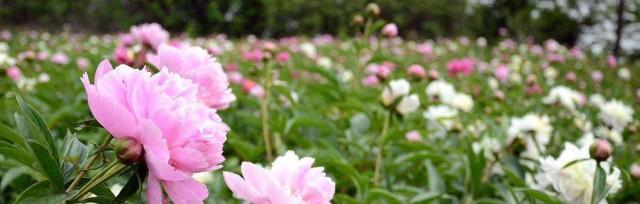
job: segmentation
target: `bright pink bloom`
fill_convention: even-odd
[[[169,33],[165,30],[157,23],[147,23],[139,25],[135,26],[132,26],[130,30],[130,34],[133,39],[141,43],[146,44],[155,49],[160,45],[169,41]]]
[[[207,51],[198,47],[191,47],[177,48],[164,44],[159,46],[158,51],[156,55],[147,55],[148,61],[159,69],[166,69],[183,77],[191,80],[198,85],[198,97],[206,104],[216,109],[226,109],[236,98],[231,91],[226,73],[223,70],[221,65],[213,57],[209,55]]]
[[[287,63],[290,59],[290,54],[287,52],[281,52],[276,55],[276,60],[280,63]]]
[[[243,59],[254,62],[255,63],[261,62],[265,56],[265,55],[262,51],[258,49],[253,49],[255,50],[247,51],[243,52],[242,57],[243,55]]]
[[[362,84],[366,86],[374,86],[378,84],[379,84],[379,80],[377,76],[375,75],[369,75],[362,80]]]
[[[18,81],[22,76],[21,70],[17,67],[12,67],[6,70],[6,75],[11,79],[15,81]]]
[[[335,192],[335,183],[324,172],[324,168],[320,167],[311,167],[315,159],[308,157],[299,158],[293,151],[287,151],[284,156],[278,157],[272,164],[270,170],[248,162],[242,162],[241,169],[243,178],[236,174],[228,172],[223,172],[223,176],[226,184],[236,197],[253,204],[269,204],[273,203],[284,204],[329,204],[333,197]]]
[[[84,58],[78,58],[76,61],[76,66],[77,64],[78,68],[82,70],[86,70],[88,67],[90,63],[88,59]]]
[[[114,55],[114,58],[117,63],[124,64],[132,64],[134,60],[134,55],[132,51],[131,53],[127,47],[123,42],[116,47]]]
[[[65,65],[69,63],[69,59],[67,55],[63,53],[58,52],[51,56],[51,62],[55,63],[56,64]]]
[[[384,26],[382,30],[382,34],[386,37],[391,38],[396,37],[398,34],[398,29],[395,23],[389,23]]]
[[[509,76],[509,69],[507,65],[501,64],[494,70],[494,76],[498,79],[503,82],[507,81]]]
[[[412,131],[406,133],[405,138],[410,142],[414,142],[421,141],[422,139],[422,137],[420,133],[416,130],[412,130]]]
[[[617,66],[617,61],[616,57],[612,55],[608,55],[607,58],[607,63],[609,67],[614,68]]]
[[[473,73],[474,69],[475,60],[474,60],[470,58],[465,58],[461,59],[455,59],[450,61],[447,65],[448,73],[453,76],[460,75],[458,74],[470,75]]]
[[[94,85],[90,83],[88,75],[84,74],[82,79],[87,95],[89,107],[96,120],[116,139],[130,139],[144,148],[144,160],[149,170],[147,184],[147,198],[150,203],[159,204],[164,202],[163,189],[169,196],[173,203],[201,203],[209,195],[206,186],[192,178],[193,173],[212,171],[218,169],[224,160],[222,149],[229,128],[222,121],[215,111],[202,103],[197,96],[197,85],[188,80],[166,70],[153,74],[143,69],[134,69],[126,65],[120,65],[114,70],[106,59],[98,67],[95,74]]]
[[[416,64],[414,64],[410,66],[409,67],[407,70],[408,74],[415,77],[421,78],[425,78],[426,76],[426,72],[424,68],[420,65]]]

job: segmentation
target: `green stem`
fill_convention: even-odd
[[[79,191],[76,195],[71,198],[71,201],[74,201],[80,198],[81,198],[96,186],[103,183],[113,177],[119,174],[128,168],[128,166],[119,162],[118,160],[115,160],[111,163],[110,163],[108,167],[104,169],[95,176],[90,180],[82,187],[81,187]]]
[[[80,171],[77,176],[69,186],[66,191],[66,192],[70,192],[78,185],[80,180],[88,171],[95,162],[99,156],[98,156],[100,152],[104,150],[104,149],[110,142],[113,138],[114,137],[108,136],[108,138],[100,145],[96,151],[96,153],[85,167],[81,170]]]
[[[265,91],[264,93],[265,95],[262,101],[261,106],[262,128],[263,138],[267,155],[267,160],[272,162],[273,158],[272,151],[271,139],[269,131],[269,106],[270,92],[272,81],[271,66],[271,62],[267,62],[265,68],[265,74],[264,78],[265,88],[264,86]]]
[[[380,176],[380,172],[383,158],[384,138],[386,136],[390,123],[391,115],[392,117],[391,111],[388,111],[385,117],[382,130],[380,136],[380,140],[378,148],[379,151],[376,160],[375,164],[374,179],[374,186],[377,186],[379,182]]]

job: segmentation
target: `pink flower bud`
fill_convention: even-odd
[[[635,179],[640,179],[640,164],[636,163],[635,163],[633,164],[632,164],[629,171],[632,177],[637,178]]]
[[[494,76],[501,81],[504,82],[508,79],[509,75],[509,70],[508,66],[504,65],[499,65],[494,71]]]
[[[565,76],[565,78],[566,80],[571,82],[575,82],[577,77],[576,78],[576,74],[573,72],[568,72]]]
[[[428,78],[432,80],[436,80],[440,78],[440,76],[439,72],[435,69],[430,69],[428,72]]]
[[[370,87],[379,84],[379,80],[377,76],[375,75],[369,75],[363,79],[362,82],[363,85],[366,86]]]
[[[290,54],[287,52],[281,52],[277,54],[276,59],[279,63],[287,63],[290,59]]]
[[[591,78],[592,78],[594,82],[599,84],[603,79],[603,75],[601,71],[596,71],[598,70],[591,72]]]
[[[609,67],[614,68],[617,66],[617,61],[616,57],[612,55],[608,55],[607,58],[607,63]]]
[[[610,156],[612,152],[612,147],[609,142],[603,139],[598,139],[597,141],[592,144],[590,148],[590,152],[591,158],[592,158],[599,162],[604,161],[606,161]]]
[[[420,78],[425,78],[426,76],[426,72],[422,66],[417,64],[414,64],[410,66],[409,67],[407,70],[408,74],[415,77]]]
[[[391,23],[386,25],[385,25],[382,30],[382,33],[385,37],[390,38],[396,37],[398,34],[398,29],[396,25],[397,24]]]
[[[134,139],[128,137],[124,137],[116,140],[115,145],[115,150],[117,157],[122,163],[127,164],[133,164],[143,160],[143,154],[144,152],[141,144]]]
[[[22,76],[20,69],[17,67],[12,67],[6,70],[6,75],[11,79],[15,81],[18,81]]]
[[[421,141],[422,137],[420,133],[416,130],[412,130],[412,131],[406,133],[405,138],[410,142],[414,142]]]

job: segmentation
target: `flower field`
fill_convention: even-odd
[[[232,39],[219,35],[192,37],[170,34],[157,24],[133,26],[128,33],[104,35],[26,31],[5,31],[0,34],[0,203],[140,203],[201,203],[606,203],[637,203],[640,199],[640,123],[638,116],[640,96],[639,65],[605,55],[590,55],[579,48],[565,47],[552,39],[542,42],[517,42],[506,37],[495,43],[465,37],[418,41],[402,40],[394,24],[374,26],[367,37],[343,39],[328,35],[266,39],[251,37]]]

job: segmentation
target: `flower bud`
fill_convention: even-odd
[[[143,146],[134,139],[130,138],[122,138],[116,140],[115,145],[115,150],[117,157],[122,163],[127,164],[133,164],[143,159]]]
[[[609,142],[603,139],[599,139],[591,145],[590,150],[590,156],[598,162],[605,161],[609,158],[612,152],[612,148]]]
[[[374,16],[376,16],[380,15],[381,10],[380,9],[379,5],[378,5],[375,3],[369,3],[366,7],[366,12]]]
[[[355,15],[354,17],[353,15],[352,22],[353,24],[358,25],[364,24],[364,19],[362,15]]]
[[[633,164],[632,164],[629,170],[630,173],[632,177],[636,179],[640,179],[640,164],[636,163],[635,163]]]

